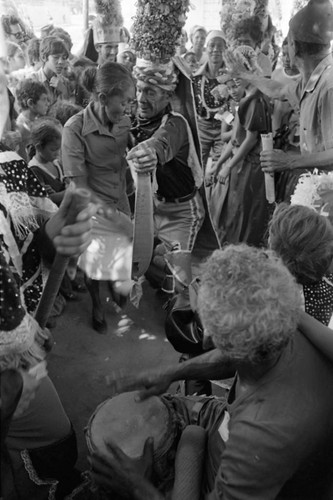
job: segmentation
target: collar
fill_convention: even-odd
[[[46,82],[50,82],[49,81],[43,69],[43,67],[42,67],[35,73],[38,75],[39,79],[42,83]]]
[[[209,78],[208,61],[207,61],[195,72],[193,76],[205,76],[208,78]],[[215,77],[215,79],[222,74],[224,74],[226,71],[224,63],[221,64],[223,65],[219,68],[217,77]]]
[[[200,67],[194,74],[193,76],[198,76],[207,75],[208,73],[208,62],[207,62],[200,66]]]
[[[101,135],[106,135],[111,137],[115,137],[115,130],[121,128],[125,126],[129,128],[129,121],[128,117],[124,117],[121,121],[113,126],[112,131],[109,130],[109,128],[102,124],[95,114],[93,109],[94,103],[90,102],[83,112],[83,119],[82,136],[85,136],[95,132],[97,132]]]
[[[314,91],[321,77],[326,70],[332,66],[333,59],[331,54],[329,54],[318,64],[312,73],[305,87],[302,92],[302,99],[305,94],[306,93],[310,93]]]

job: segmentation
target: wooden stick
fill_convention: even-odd
[[[38,307],[35,318],[41,327],[45,327],[53,306],[69,261],[71,257],[60,255],[57,252],[50,272],[40,301]],[[89,191],[78,187],[73,193],[72,201],[67,214],[66,225],[70,225],[74,223],[78,214],[89,204],[90,198],[91,196]]]

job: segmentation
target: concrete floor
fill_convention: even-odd
[[[84,431],[90,417],[98,405],[110,396],[105,377],[114,370],[125,369],[132,373],[151,367],[156,367],[178,361],[180,354],[176,352],[165,338],[163,322],[165,314],[162,308],[163,302],[146,281],[139,309],[135,309],[131,304],[120,312],[116,312],[109,298],[106,286],[102,288],[102,295],[106,305],[108,328],[108,332],[105,336],[97,333],[91,328],[91,305],[89,293],[80,294],[80,302],[68,302],[64,313],[57,321],[57,325],[53,332],[55,344],[49,358],[49,373],[58,391],[64,407],[73,423],[78,439],[79,456],[78,467],[82,470],[87,468],[87,450]]]

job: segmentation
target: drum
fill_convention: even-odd
[[[174,478],[174,460],[179,439],[177,421],[167,400],[154,396],[139,402],[135,401],[136,392],[130,392],[121,394],[100,404],[90,418],[86,432],[87,443],[90,453],[97,450],[106,455],[110,454],[106,445],[109,439],[119,446],[130,458],[139,460],[142,455],[145,441],[150,436],[154,438],[153,473],[152,482],[162,491],[168,491],[172,486]]]

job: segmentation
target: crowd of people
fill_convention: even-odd
[[[125,306],[133,278],[128,261],[123,271],[114,271],[112,259],[121,235],[127,258],[132,258],[134,220],[138,224],[135,200],[140,197],[138,178],[145,175],[152,187],[152,236],[145,220],[148,243],[152,238],[151,262],[145,276],[166,300],[183,295],[202,325],[202,353],[167,369],[132,375],[114,374],[110,389],[115,394],[138,389],[133,408],[151,396],[159,396],[174,427],[167,452],[174,457],[181,434],[193,423],[206,431],[202,477],[195,499],[231,499],[332,500],[333,461],[333,335],[328,327],[333,313],[333,180],[329,173],[333,168],[333,6],[331,0],[311,0],[290,19],[288,37],[278,40],[269,14],[264,26],[259,12],[234,23],[232,41],[223,30],[196,25],[188,33],[181,27],[168,63],[142,53],[137,26],[133,35],[116,20],[98,18],[86,33],[82,51],[73,55],[71,36],[62,28],[48,24],[37,38],[16,14],[2,15],[0,29],[0,361],[1,383],[1,495],[4,500],[127,498],[141,500],[171,498],[172,484],[166,485],[154,470],[153,440],[146,441],[141,460],[131,460],[110,437],[106,453],[92,451],[89,476],[76,470],[77,450],[75,432],[46,370],[46,357],[52,345],[52,334],[34,319],[47,277],[57,254],[70,259],[46,326],[54,328],[67,300],[75,300],[78,291],[88,291],[92,302],[91,326],[99,335],[109,332],[100,292],[100,280],[107,281],[112,299],[119,309]],[[225,398],[196,394],[165,394],[173,380],[205,381],[231,378],[235,379]],[[89,203],[69,222],[67,216],[79,192],[89,194]],[[314,186],[301,203],[292,201],[306,177]],[[189,291],[193,281],[199,282],[196,306]],[[84,267],[89,250],[94,259],[94,273]],[[168,479],[180,473],[168,462]],[[273,200],[267,189],[273,182]]]

